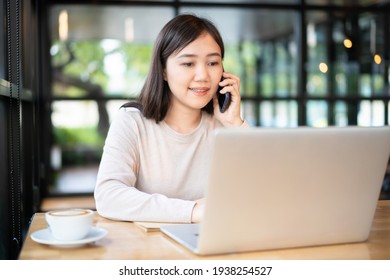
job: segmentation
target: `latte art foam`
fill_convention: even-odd
[[[90,211],[86,210],[64,210],[60,211],[53,211],[48,213],[49,215],[54,216],[79,216],[86,215],[90,214]]]

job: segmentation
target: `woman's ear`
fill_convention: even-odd
[[[163,74],[163,78],[166,82],[167,80],[166,69],[164,69]]]

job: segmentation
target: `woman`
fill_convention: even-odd
[[[111,219],[132,221],[179,222],[186,223],[201,221],[204,204],[203,196],[210,160],[214,129],[218,127],[230,127],[249,126],[240,118],[240,79],[234,75],[223,71],[222,62],[224,51],[223,41],[216,27],[208,20],[191,15],[179,15],[166,24],[159,34],[155,43],[149,73],[137,103],[129,103],[122,106],[112,124],[108,133],[99,169],[95,191],[96,208],[100,215]],[[219,86],[223,87],[220,93],[231,93],[231,104],[224,113],[220,112],[216,95]]]

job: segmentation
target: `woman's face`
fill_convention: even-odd
[[[215,41],[208,33],[204,33],[199,37],[184,48],[179,52],[171,54],[167,59],[166,68],[164,72],[164,79],[168,84],[172,95],[170,109],[181,108],[181,109],[198,110],[206,106],[216,93],[223,72],[221,52],[219,45]]]

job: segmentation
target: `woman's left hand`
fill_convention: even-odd
[[[229,105],[225,112],[221,114],[220,110],[217,96],[214,96],[213,100],[214,112],[215,117],[226,127],[235,127],[240,126],[244,123],[241,117],[240,108],[241,97],[240,96],[240,78],[228,72],[224,72],[223,75],[224,80],[219,83],[219,85],[224,88],[221,90],[221,94],[230,93],[231,95],[231,100]]]

